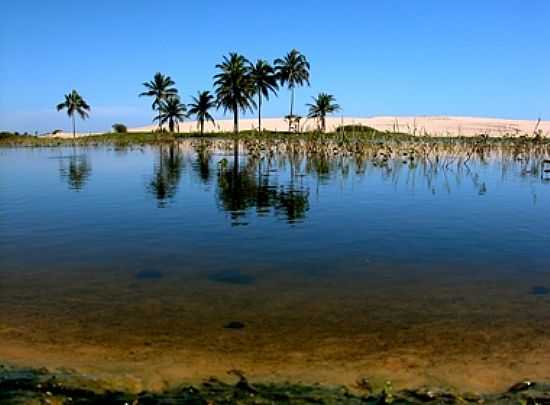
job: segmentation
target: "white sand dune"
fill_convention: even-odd
[[[494,137],[509,135],[507,136],[533,135],[535,130],[541,130],[544,137],[550,137],[550,121],[522,120],[471,117],[441,116],[412,116],[408,117],[387,116],[365,118],[349,117],[327,117],[327,131],[332,131],[341,125],[362,125],[372,127],[381,131],[394,131],[418,135],[439,136],[473,136],[484,134]],[[206,133],[232,132],[233,128],[233,120],[216,120],[215,124],[207,123],[204,128]],[[288,131],[288,122],[283,118],[264,118],[262,122],[262,127],[267,130],[276,131]],[[241,119],[239,122],[240,130],[250,130],[257,129],[258,125],[257,119]],[[197,123],[193,121],[186,121],[179,124],[179,132],[190,132],[197,131]],[[304,119],[301,124],[301,131],[311,131],[317,128],[317,123],[310,119]],[[129,132],[149,132],[154,130],[158,127],[152,125],[128,129]],[[61,137],[72,137],[72,133],[62,133],[54,136]],[[77,134],[77,136],[83,136],[91,134]]]
[[[536,120],[517,120],[490,118],[434,116],[400,117],[391,116],[369,118],[339,117],[327,117],[327,130],[331,131],[343,124],[348,125],[352,124],[369,126],[382,131],[394,131],[418,135],[441,136],[473,136],[483,134],[491,136],[516,135],[532,134],[536,128],[542,130],[544,136],[550,136],[550,121],[541,121],[538,125]],[[262,127],[267,130],[278,131],[288,131],[288,122],[282,118],[268,118],[262,120]],[[224,132],[230,132],[233,128],[233,120],[219,120],[214,124],[208,123],[205,127],[205,131],[209,133]],[[258,123],[256,119],[242,119],[239,124],[241,130],[257,129]],[[197,126],[195,121],[180,123],[180,132],[197,131]],[[314,130],[318,125],[314,120],[306,119],[301,123],[301,130],[306,131]],[[130,132],[152,131],[156,126],[147,126],[131,129]]]

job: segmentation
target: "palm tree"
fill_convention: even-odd
[[[166,100],[161,102],[159,112],[160,110],[160,115],[156,118],[159,119],[161,125],[168,122],[169,126],[169,131],[174,133],[174,127],[176,123],[178,131],[179,133],[179,122],[183,122],[184,119],[187,115],[187,106],[182,102],[178,96],[169,96]]]
[[[254,66],[252,63],[250,66],[250,73],[253,83],[255,91],[258,96],[258,131],[262,132],[261,119],[262,95],[263,95],[267,101],[269,98],[269,92],[276,94],[278,87],[278,83],[277,76],[272,66],[264,60],[259,59]]]
[[[175,83],[170,76],[166,76],[158,72],[154,76],[153,80],[142,84],[148,89],[138,95],[141,96],[145,96],[154,97],[154,100],[152,104],[152,109],[158,111],[158,115],[156,119],[159,121],[159,129],[162,130],[162,121],[160,117],[161,113],[161,103],[170,97],[177,95],[178,92],[176,88],[172,87]]]
[[[250,74],[249,61],[243,56],[236,53],[230,53],[228,57],[224,56],[223,62],[215,67],[221,71],[214,76],[215,82],[214,82],[217,99],[217,104],[218,108],[223,107],[224,112],[232,111],[234,118],[234,132],[238,134],[239,128],[238,124],[239,116],[239,110],[248,110],[252,111],[255,107],[255,103],[253,99],[254,87]]]
[[[192,103],[189,104],[189,115],[195,115],[197,119],[197,122],[200,127],[201,136],[204,134],[204,127],[205,121],[210,121],[213,125],[215,121],[213,117],[208,111],[216,106],[215,97],[208,91],[201,91],[203,92],[198,92],[197,97],[193,97]]]
[[[319,121],[322,132],[326,132],[326,115],[339,111],[341,109],[339,105],[335,103],[335,97],[332,95],[324,93],[320,93],[317,97],[313,97],[314,103],[312,104],[307,104],[309,110],[308,117],[318,119]]]
[[[286,86],[291,91],[291,95],[289,121],[289,131],[291,130],[292,120],[294,116],[293,112],[294,104],[294,91],[296,86],[303,86],[305,82],[309,87],[310,65],[305,56],[295,49],[293,49],[282,59],[279,58],[274,61],[276,71],[280,82],[282,86]]]
[[[76,135],[75,112],[84,120],[89,116],[90,106],[86,102],[80,95],[76,90],[72,90],[72,92],[64,96],[65,98],[64,102],[57,105],[57,112],[67,108],[67,115],[72,118],[73,130],[73,140]]]

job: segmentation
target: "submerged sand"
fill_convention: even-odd
[[[431,280],[411,278],[390,288],[359,275],[351,279],[312,285],[292,274],[278,276],[254,285],[222,285],[191,276],[177,275],[152,282],[138,282],[122,274],[102,275],[80,271],[74,274],[41,272],[31,275],[3,274],[0,325],[0,359],[16,365],[68,369],[107,380],[122,389],[161,389],[183,382],[199,382],[211,376],[226,379],[228,370],[237,369],[256,381],[342,384],[353,387],[358,379],[366,377],[377,384],[390,378],[396,387],[438,386],[455,387],[461,391],[497,392],[522,379],[550,380],[550,319],[546,316],[550,303],[549,298],[529,295],[530,284],[485,282],[452,286],[435,275]],[[231,329],[224,327],[231,321],[243,322],[244,329]]]

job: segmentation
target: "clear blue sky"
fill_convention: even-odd
[[[148,80],[158,71],[172,75],[186,103],[197,90],[210,89],[216,63],[229,51],[238,51],[251,59],[262,58],[273,60],[295,47],[303,52],[311,61],[311,87],[297,90],[298,113],[304,113],[303,105],[320,90],[334,94],[347,115],[360,116],[383,115],[467,115],[535,119],[540,116],[550,120],[550,0],[486,0],[482,1],[400,0],[371,1],[363,0],[342,0],[335,2],[296,0],[265,1],[249,0],[157,1],[125,0],[109,1],[21,0],[3,2],[0,30],[0,129],[28,131],[70,128],[66,114],[55,112],[55,104],[63,100],[63,94],[75,87],[93,107],[90,119],[78,125],[81,130],[108,130],[113,122],[122,122],[130,126],[150,124],[152,117],[149,100],[137,97],[143,81]],[[283,91],[265,106],[265,116],[281,116],[288,110],[288,92]]]

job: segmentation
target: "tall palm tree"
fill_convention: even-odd
[[[215,121],[213,117],[208,111],[216,106],[215,97],[208,91],[197,92],[197,97],[193,97],[192,102],[188,105],[189,109],[189,115],[195,115],[197,119],[197,122],[200,128],[201,135],[205,134],[204,133],[204,127],[205,121],[210,121],[213,125]]]
[[[243,56],[236,53],[230,53],[229,56],[224,56],[223,63],[215,65],[220,72],[214,76],[214,83],[218,108],[223,107],[224,112],[231,111],[234,117],[234,132],[238,134],[239,128],[238,124],[239,118],[239,110],[248,110],[252,111],[255,107],[255,103],[253,99],[254,87],[250,74],[249,61]]]
[[[258,96],[258,131],[262,132],[261,118],[262,96],[267,100],[269,99],[269,93],[277,94],[278,86],[278,79],[274,69],[269,63],[261,59],[254,64],[250,64],[250,73],[253,83],[255,91]]]
[[[159,119],[161,125],[168,122],[169,126],[169,131],[173,133],[176,124],[179,133],[179,122],[183,122],[185,117],[187,116],[187,106],[182,102],[178,96],[170,96],[165,100],[161,102],[159,112],[160,110],[160,115],[156,118]]]
[[[297,50],[293,48],[283,59],[279,58],[274,61],[276,71],[280,82],[282,86],[286,86],[291,91],[289,129],[290,132],[292,122],[294,105],[294,95],[295,87],[307,84],[309,87],[310,65],[306,57]]]
[[[176,88],[172,87],[175,83],[170,76],[166,76],[158,72],[154,76],[153,81],[145,82],[143,84],[147,90],[139,94],[140,97],[145,96],[154,97],[154,100],[152,104],[152,109],[158,111],[158,115],[156,119],[159,121],[159,130],[162,130],[162,121],[160,117],[161,113],[161,103],[171,96],[176,96],[178,92]]]
[[[64,102],[57,105],[57,112],[67,108],[67,115],[72,118],[73,130],[73,140],[76,135],[75,112],[84,120],[89,116],[90,106],[86,102],[80,95],[76,90],[72,90],[72,92],[64,96],[65,98]]]
[[[317,119],[320,125],[320,129],[324,132],[326,131],[326,115],[339,111],[342,108],[334,102],[336,101],[334,96],[326,93],[320,93],[317,97],[313,97],[314,104],[307,104],[309,110],[308,117]]]

